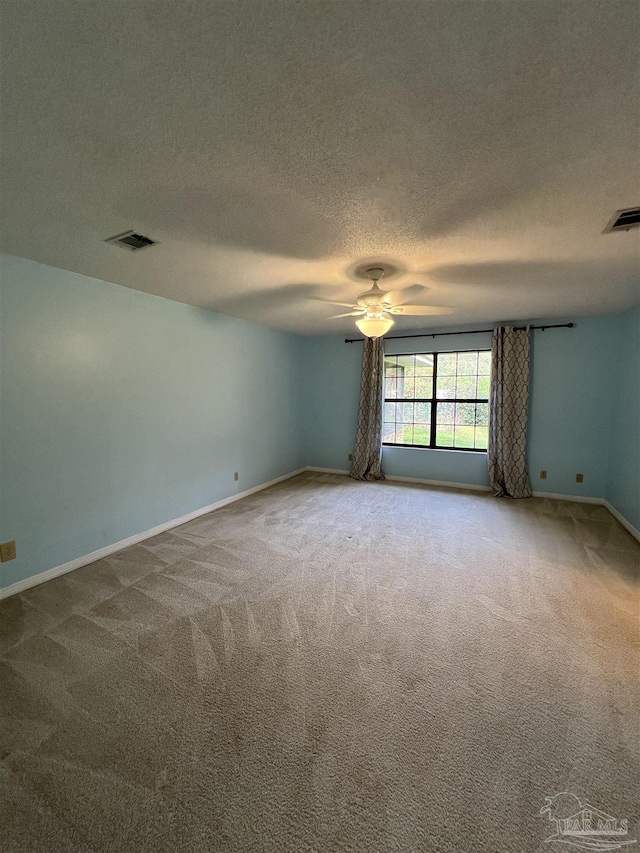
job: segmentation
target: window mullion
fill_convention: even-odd
[[[437,416],[436,418],[437,405],[436,401],[437,397],[437,371],[438,353],[434,353],[433,370],[432,400],[431,405],[431,434],[429,447],[434,449],[436,441],[436,430]]]

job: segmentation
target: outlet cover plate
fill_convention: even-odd
[[[0,544],[0,562],[6,562],[12,560],[16,558],[16,546],[15,539],[11,541]]]

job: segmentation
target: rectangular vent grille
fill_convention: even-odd
[[[105,242],[114,244],[133,251],[156,245],[157,241],[131,230],[119,234],[105,240]]]
[[[636,207],[617,211],[604,229],[603,233],[623,230],[628,231],[631,227],[636,227],[640,225],[640,207]]]

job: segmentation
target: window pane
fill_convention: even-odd
[[[386,421],[383,425],[383,433],[382,431],[383,439],[382,437],[383,442],[395,442],[395,438],[396,428],[395,422],[386,423]]]
[[[396,403],[391,403],[385,402],[384,407],[383,418],[384,422],[388,422],[393,423],[396,419]]]
[[[473,403],[463,403],[461,404],[456,404],[455,409],[455,421],[456,425],[464,425],[475,426],[476,405]]]
[[[397,398],[412,398],[414,395],[415,376],[414,371],[414,358],[411,354],[410,356],[397,356],[398,368],[398,373],[396,394]]]
[[[491,361],[491,351],[480,351],[478,354],[478,373],[490,375]]]
[[[437,403],[437,424],[454,424],[455,403]]]
[[[455,434],[454,447],[459,448],[474,448],[475,432],[475,426],[460,425],[456,424],[455,429]]]
[[[488,426],[477,426],[475,429],[475,449],[482,449],[486,450],[488,446]]]
[[[415,362],[415,356],[411,355],[397,356],[398,367],[403,373],[405,378],[413,378],[415,374],[414,366]]]
[[[421,354],[415,356],[415,375],[418,377],[425,377],[433,375],[434,356],[431,354]]]
[[[457,353],[440,353],[438,356],[438,372],[439,376],[451,375],[455,375],[457,371],[456,369],[457,361]]]
[[[438,371],[437,384],[437,399],[450,399],[456,397],[456,379],[455,375],[442,375]]]
[[[479,398],[484,398],[488,399],[489,395],[489,376],[478,375],[477,396]]]
[[[453,447],[454,429],[454,424],[438,424],[436,432],[436,444],[441,447]]]
[[[413,440],[413,424],[396,424],[395,443],[406,444],[411,444]]]
[[[465,375],[476,375],[478,371],[477,364],[478,366],[478,351],[472,352],[462,352],[458,354],[457,367],[457,373]]]
[[[476,405],[476,425],[483,426],[488,428],[489,416],[489,405],[486,403],[480,403]]]
[[[416,395],[415,388],[415,384],[416,380],[413,371],[410,376],[405,376],[404,383],[402,387],[402,393],[398,396],[407,399],[413,399]]]
[[[415,394],[416,398],[431,398],[433,395],[433,376],[419,376],[416,377],[415,384]]]
[[[397,398],[397,379],[395,375],[391,375],[393,371],[388,371],[385,376],[385,384],[384,393],[385,397],[392,398]]]
[[[488,445],[488,434],[489,408],[488,404],[476,404],[476,417],[475,442],[474,447],[477,449],[487,449]]]
[[[428,403],[415,403],[415,409],[414,414],[415,422],[421,424],[430,423],[431,411],[431,405]]]
[[[414,417],[415,417],[413,442],[417,445],[423,445],[428,446],[431,441],[431,403],[416,403]]]
[[[455,404],[451,403],[438,403],[436,413],[436,445],[446,447],[453,447]]]
[[[475,376],[457,375],[456,392],[455,396],[458,398],[476,398],[477,377]]]
[[[413,444],[418,445],[423,445],[428,446],[430,442],[431,431],[430,424],[424,423],[416,423],[413,427]]]

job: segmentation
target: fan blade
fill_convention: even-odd
[[[363,310],[355,311],[350,312],[331,316],[329,319],[335,319],[347,317],[361,316],[366,313],[364,309]]]
[[[453,313],[451,308],[432,306],[400,305],[402,306],[396,306],[386,309],[391,315],[419,316],[440,315]]]
[[[420,291],[425,291],[429,289],[425,286],[417,283],[408,285],[403,288],[390,291],[385,295],[385,301],[390,304],[397,304],[412,297],[415,298],[420,298]]]
[[[353,309],[354,308],[353,303],[345,303],[322,299],[317,297],[312,297],[313,301],[328,305]]]

